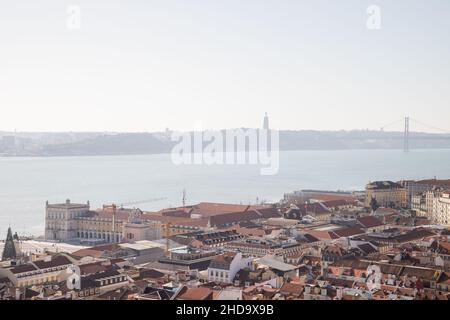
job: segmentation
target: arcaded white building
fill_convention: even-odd
[[[77,218],[84,216],[89,212],[90,208],[89,201],[85,204],[79,204],[71,203],[68,198],[65,203],[57,204],[52,204],[46,203],[45,230],[45,239],[50,240],[69,241],[78,238],[78,222]]]

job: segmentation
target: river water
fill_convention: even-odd
[[[338,151],[285,151],[280,153],[280,164],[278,174],[270,176],[261,175],[259,165],[174,165],[169,154],[113,156],[10,158],[0,158],[0,238],[5,237],[8,225],[21,234],[42,235],[44,230],[45,201],[54,202],[63,202],[68,198],[75,202],[85,202],[89,200],[93,209],[107,203],[123,203],[154,199],[158,200],[137,205],[141,209],[156,210],[169,206],[181,206],[183,189],[186,189],[187,204],[191,204],[202,201],[238,203],[255,203],[257,198],[261,200],[274,201],[281,199],[284,193],[302,189],[353,190],[362,190],[368,181],[387,179],[394,180],[432,178],[450,178],[450,150],[414,150],[407,154],[397,150],[343,150]]]

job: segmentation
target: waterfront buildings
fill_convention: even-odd
[[[64,271],[73,264],[74,260],[65,255],[61,255],[53,257],[50,254],[41,260],[31,261],[27,263],[18,265],[13,264],[5,268],[0,268],[0,277],[8,278],[11,283],[16,287],[27,287],[35,285],[40,285],[54,283],[64,280],[64,276],[62,271]]]
[[[205,300],[218,299],[261,300],[395,300],[450,299],[450,232],[448,224],[450,193],[436,188],[423,192],[419,202],[411,201],[427,211],[427,196],[432,200],[432,215],[419,216],[413,211],[401,205],[406,198],[396,193],[406,189],[397,184],[380,182],[367,189],[370,196],[376,196],[380,207],[374,211],[363,206],[366,201],[352,195],[314,192],[301,194],[302,202],[296,197],[270,205],[258,206],[212,203],[207,202],[152,212],[106,205],[94,211],[86,204],[67,203],[46,206],[46,235],[53,241],[72,241],[89,245],[68,253],[51,251],[46,249],[0,262],[0,299],[26,299],[43,300],[72,299],[95,300],[99,299],[134,300]],[[65,251],[61,244],[52,243],[60,249],[55,251]],[[13,240],[15,247],[20,240]]]
[[[243,222],[259,221],[274,217],[280,217],[280,213],[271,206],[256,206],[214,203],[203,202],[196,205],[164,209],[157,212],[144,212],[137,208],[124,208],[113,205],[105,205],[99,210],[90,210],[89,201],[86,205],[72,203],[68,200],[64,204],[46,204],[46,239],[67,242],[79,242],[92,244],[99,243],[116,243],[122,241],[153,240],[175,235],[217,228],[225,228]]]
[[[427,192],[437,188],[450,188],[450,179],[439,179],[433,178],[435,179],[416,180],[418,181],[412,180],[404,180],[399,183],[406,189],[407,199],[408,203],[411,203],[414,196],[420,194],[424,194]]]
[[[450,190],[448,190],[441,193],[440,196],[435,197],[433,203],[433,211],[432,218],[433,222],[437,224],[446,226],[450,225]]]
[[[450,225],[450,202],[449,195],[450,191],[440,188],[436,187],[431,190],[421,193],[416,194],[412,196],[412,208],[418,216],[425,217],[429,218],[433,223],[440,225],[446,226]]]
[[[407,198],[407,191],[401,184],[390,181],[377,181],[368,183],[366,186],[366,196],[365,205],[369,207],[373,198],[379,206],[386,207],[406,207],[408,203]]]
[[[72,204],[68,198],[65,203],[57,204],[52,204],[46,203],[45,228],[45,238],[49,240],[71,241],[79,236],[78,225],[78,219],[85,217],[89,214],[90,207],[89,202],[86,204]]]

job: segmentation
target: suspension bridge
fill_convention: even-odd
[[[403,152],[409,152],[411,148],[411,142],[414,138],[411,133],[410,128],[410,124],[413,124],[418,127],[423,127],[433,131],[434,135],[429,133],[427,136],[423,136],[419,139],[444,140],[450,140],[450,131],[445,129],[440,128],[423,122],[419,120],[412,118],[406,115],[405,117],[389,123],[381,127],[380,131],[384,131],[386,128],[390,128],[400,123],[403,123]]]

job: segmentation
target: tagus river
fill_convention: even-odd
[[[257,198],[261,200],[274,201],[281,199],[284,193],[300,189],[361,190],[369,180],[392,179],[450,178],[450,150],[414,150],[406,154],[399,150],[346,150],[344,151],[290,151],[280,152],[279,174],[268,176],[261,175],[259,165],[176,165],[172,163],[170,155],[146,155],[26,158],[0,158],[0,237],[4,238],[8,225],[21,234],[43,235],[44,228],[45,202],[62,202],[69,198],[74,202],[85,202],[89,200],[94,209],[108,203],[119,203],[135,202],[151,199],[159,200],[137,205],[142,209],[157,210],[164,207],[181,205],[183,189],[186,189],[187,204],[191,204],[202,201],[240,203],[255,203]]]

